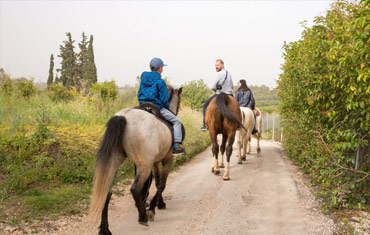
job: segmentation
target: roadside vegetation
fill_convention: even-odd
[[[319,198],[323,199],[325,205],[324,210],[366,209],[370,208],[370,83],[370,0],[357,2],[341,1],[334,3],[329,11],[325,15],[316,17],[313,27],[308,27],[303,23],[304,30],[300,40],[285,44],[283,71],[278,82],[278,87],[281,105],[282,124],[284,128],[284,144],[288,157],[298,164],[309,175],[313,185],[317,190]]]
[[[0,223],[16,225],[31,223],[35,220],[52,219],[62,215],[78,214],[86,210],[92,183],[95,156],[107,122],[111,116],[121,109],[134,107],[138,104],[136,94],[138,87],[128,87],[117,89],[114,81],[92,84],[89,95],[85,96],[74,88],[69,89],[59,83],[53,83],[49,85],[49,89],[38,90],[31,80],[21,79],[13,79],[1,69],[0,79]],[[187,152],[185,156],[176,158],[173,167],[175,168],[206,148],[209,144],[208,133],[199,132],[198,129],[202,121],[202,114],[184,105],[178,116],[185,125],[187,136],[184,144]],[[117,172],[116,183],[127,183],[134,177],[132,160],[127,160]],[[115,192],[119,195],[116,187]]]

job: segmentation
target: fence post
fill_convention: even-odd
[[[283,141],[283,127],[281,127],[281,144]]]
[[[273,114],[273,121],[272,134],[272,141],[274,141],[275,126],[275,111]]]

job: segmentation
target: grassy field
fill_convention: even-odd
[[[37,95],[29,99],[25,99],[15,94],[8,96],[0,95],[0,223],[16,225],[31,223],[35,220],[55,219],[60,215],[67,215],[85,212],[88,203],[93,175],[94,163],[94,158],[104,131],[106,122],[117,110],[138,105],[134,92],[127,92],[119,95],[117,100],[105,103],[98,99],[87,98],[76,95],[74,100],[67,102],[55,103],[50,100],[46,91],[38,91]],[[184,144],[187,152],[185,156],[176,158],[172,168],[175,168],[206,148],[210,144],[208,133],[203,133],[196,130],[201,126],[202,116],[200,112],[194,111],[184,106],[179,115],[185,126],[187,135]],[[128,183],[133,176],[133,163],[128,159],[117,172],[116,183]]]

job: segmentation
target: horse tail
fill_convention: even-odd
[[[224,93],[220,93],[216,98],[216,104],[219,110],[224,117],[237,124],[246,130],[242,123],[236,116],[228,107],[227,105],[229,97],[230,96]]]
[[[115,176],[117,170],[120,164],[122,163],[124,150],[122,145],[123,135],[127,122],[125,117],[121,116],[113,116],[108,122],[101,144],[96,157],[96,163],[94,175],[93,186],[89,212],[90,217],[96,220],[101,214],[103,210],[107,196],[111,189]]]

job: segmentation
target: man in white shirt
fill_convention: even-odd
[[[206,131],[207,129],[206,125],[205,124],[205,113],[208,106],[212,99],[222,92],[227,94],[233,96],[232,89],[233,91],[233,83],[231,74],[226,70],[224,68],[224,64],[223,60],[217,58],[215,66],[217,72],[215,81],[214,82],[211,87],[211,90],[215,91],[215,94],[204,104],[203,109],[203,126],[199,129],[202,131]]]

